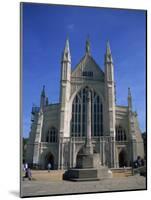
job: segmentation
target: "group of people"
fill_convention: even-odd
[[[138,168],[139,167],[144,166],[145,162],[144,164],[144,159],[143,159],[139,156],[137,156],[137,158],[134,162],[134,168]]]

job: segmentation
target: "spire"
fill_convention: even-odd
[[[42,111],[45,105],[45,85],[43,85],[43,88],[41,93],[40,102],[40,107]]]
[[[131,91],[129,87],[128,89],[128,97],[132,98],[131,97]]]
[[[109,62],[113,63],[112,55],[110,45],[109,40],[107,40],[106,47],[105,61],[105,62]]]
[[[107,40],[106,49],[106,55],[111,55],[111,50],[109,40]]]
[[[41,96],[45,97],[45,85],[43,85],[43,90],[42,88]]]
[[[128,90],[128,106],[131,111],[132,109],[132,100],[131,91],[129,87]]]
[[[90,43],[89,36],[86,41],[86,54],[90,55]]]
[[[67,37],[64,50],[62,56],[62,61],[66,61],[71,62],[70,48],[69,45],[69,40]]]

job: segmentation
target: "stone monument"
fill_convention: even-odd
[[[91,135],[91,91],[89,90],[87,90],[87,106],[86,113],[87,111],[86,126],[86,138],[85,143],[82,149],[77,157],[77,160],[76,167],[68,170],[65,172],[63,177],[65,180],[78,181],[90,181],[99,180],[102,178],[106,178],[109,176],[108,172],[108,168],[102,166],[101,167],[99,154],[95,153],[93,153],[93,147]]]

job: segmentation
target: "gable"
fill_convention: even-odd
[[[104,79],[104,73],[100,68],[95,61],[90,55],[86,54],[81,60],[80,62],[75,68],[72,72],[72,77],[75,78],[73,77],[90,78],[94,78],[92,79],[103,81]]]

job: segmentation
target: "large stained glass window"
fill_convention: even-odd
[[[88,90],[90,91],[91,95],[91,114],[92,112],[91,119],[91,125],[92,123],[91,132],[92,136],[99,136],[103,135],[103,107],[101,99],[99,95],[93,90],[87,87],[85,87],[78,92],[73,101],[72,108],[71,130],[71,135],[75,137],[82,137],[86,136],[87,115],[87,94]]]

